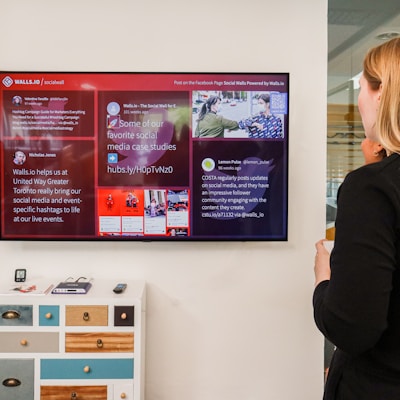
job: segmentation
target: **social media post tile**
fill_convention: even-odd
[[[34,136],[45,137],[94,137],[94,95],[93,91],[30,91],[11,90],[3,92],[3,105],[4,109],[3,130],[4,137],[30,137]]]
[[[30,142],[28,147],[24,141],[16,140],[5,140],[3,155],[4,159],[3,192],[4,200],[3,227],[8,235],[17,235],[31,233],[44,236],[49,235],[59,236],[94,235],[94,175],[93,171],[94,155],[94,145],[92,141],[86,140],[75,141],[71,140],[41,140]]]
[[[99,117],[98,124],[99,128],[98,151],[99,184],[103,186],[112,185],[125,186],[129,185],[140,186],[189,186],[189,143],[190,129],[188,92],[99,92]]]
[[[140,189],[130,187],[128,188],[103,188],[97,190],[97,197],[98,217],[99,227],[98,234],[104,236],[108,234],[119,235],[126,235],[130,234],[135,236],[143,234],[144,226],[144,191]]]
[[[286,211],[286,194],[284,190],[284,183],[287,178],[286,171],[281,167],[284,163],[284,142],[272,142],[267,146],[260,146],[254,141],[230,141],[221,146],[221,141],[215,142],[193,142],[193,234],[201,236],[235,234],[240,231],[242,236],[253,235],[260,237],[271,235],[277,231],[283,230],[283,224],[279,222],[277,227],[275,221],[282,220]]]

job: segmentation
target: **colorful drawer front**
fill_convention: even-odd
[[[41,379],[133,379],[134,360],[131,358],[129,359],[41,359]]]
[[[108,326],[108,306],[81,306],[68,305],[66,308],[66,326]]]
[[[133,352],[134,348],[134,337],[133,333],[123,333],[101,332],[95,332],[93,333],[66,333],[65,342],[65,351],[68,352]]]
[[[40,305],[39,308],[39,325],[42,326],[59,326],[59,306],[45,305]]]
[[[69,400],[73,399],[80,400],[107,400],[107,386],[71,386],[68,385],[64,386],[41,386],[40,393],[40,400]]]
[[[0,305],[0,326],[33,326],[32,313],[32,305]]]
[[[134,326],[134,306],[115,306],[114,309],[114,326]]]
[[[11,359],[2,359],[0,365],[0,399],[9,400],[34,400],[34,359],[28,359],[21,360]]]
[[[59,332],[0,332],[0,352],[5,353],[48,353],[59,352]]]

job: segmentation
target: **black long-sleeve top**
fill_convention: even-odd
[[[335,399],[336,388],[343,384],[341,389],[348,399],[355,399],[359,396],[365,396],[361,399],[391,400],[391,397],[381,398],[376,396],[388,395],[378,390],[387,390],[387,378],[396,383],[393,387],[399,392],[388,392],[393,398],[400,399],[400,155],[394,154],[378,163],[364,166],[348,174],[338,192],[335,243],[331,255],[331,279],[320,283],[315,289],[313,298],[315,322],[322,333],[338,348],[331,367],[333,377],[327,385],[325,399]],[[365,388],[365,393],[357,391],[362,384]]]

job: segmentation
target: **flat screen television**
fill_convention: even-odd
[[[78,240],[241,241],[287,241],[289,105],[289,73],[150,73],[28,72],[2,71],[0,75],[1,179],[1,238],[8,240]]]

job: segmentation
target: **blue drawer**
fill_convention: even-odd
[[[134,367],[134,359],[41,359],[41,379],[133,379],[134,375],[133,371]],[[89,372],[84,372],[85,366],[89,366]]]
[[[39,325],[42,326],[59,326],[59,306],[49,305],[40,305],[39,308]]]
[[[32,305],[0,305],[0,326],[33,326],[33,316]]]

